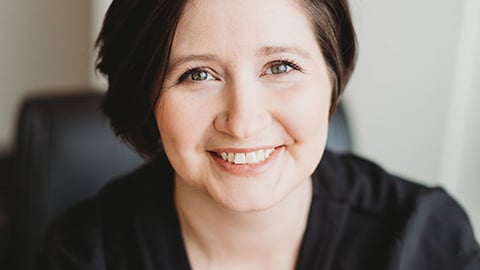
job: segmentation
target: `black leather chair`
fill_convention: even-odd
[[[94,194],[107,182],[116,176],[122,175],[143,163],[142,159],[113,135],[108,122],[99,111],[100,94],[85,91],[76,94],[33,97],[26,100],[21,108],[17,134],[17,176],[12,186],[13,193],[11,197],[12,209],[10,217],[12,268],[20,270],[33,269],[34,263],[43,244],[45,231],[49,221],[70,206]]]
[[[335,112],[330,122],[329,126],[327,142],[327,149],[339,153],[347,153],[352,152],[353,146],[352,139],[352,135],[350,130],[350,126],[348,120],[348,115],[344,106],[343,103],[340,103]]]
[[[8,186],[9,182],[13,177],[13,158],[11,154],[7,153],[0,155],[0,269],[9,269],[2,266],[6,265],[6,253],[8,249],[7,243],[8,229],[8,218],[7,214],[8,204],[7,196],[9,191]]]
[[[26,100],[21,109],[18,128],[17,157],[17,176],[13,184],[11,220],[11,247],[12,269],[23,270],[32,270],[44,241],[44,234],[49,222],[68,207],[94,194],[111,179],[133,169],[143,163],[142,159],[114,136],[107,121],[98,110],[101,94],[90,92],[76,94],[33,97]],[[329,132],[328,148],[340,152],[351,150],[351,142],[344,109],[340,107],[333,118]]]

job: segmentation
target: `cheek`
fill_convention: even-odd
[[[330,95],[331,97],[330,83],[324,82],[313,81],[300,87],[294,91],[290,92],[289,96],[285,97],[285,104],[289,104],[284,111],[285,126],[293,138],[301,144],[312,144],[325,141],[328,129],[328,121],[330,105]]]
[[[204,113],[197,104],[190,102],[190,100],[177,93],[165,93],[160,99],[156,109],[156,120],[162,142],[167,153],[179,152],[188,149],[193,150],[198,142],[200,137],[203,133],[202,129],[206,125],[205,121],[198,121],[207,118],[200,116]]]

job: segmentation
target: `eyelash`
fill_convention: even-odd
[[[191,66],[186,68],[186,69],[178,79],[178,83],[182,83],[183,82],[190,76],[194,73],[196,72],[203,71],[207,72],[211,74],[206,67],[199,66],[193,67],[195,66]],[[284,64],[290,67],[294,70],[298,71],[303,72],[303,70],[295,61],[286,59],[279,59],[281,60],[276,60],[271,62],[266,65],[270,69],[273,65]],[[279,74],[271,74],[274,75],[281,75]]]

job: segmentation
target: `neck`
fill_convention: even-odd
[[[203,269],[214,269],[213,265],[224,265],[218,269],[235,269],[236,265],[240,269],[246,269],[244,264],[248,262],[248,269],[290,269],[294,268],[306,226],[312,195],[312,186],[311,181],[307,180],[290,193],[274,206],[264,210],[252,212],[241,212],[225,208],[214,201],[201,191],[188,187],[182,186],[177,179],[175,185],[175,201],[180,220],[182,233],[189,258],[194,268]],[[240,264],[234,265],[236,261]]]

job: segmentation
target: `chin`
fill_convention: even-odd
[[[265,200],[252,202],[240,201],[233,201],[229,200],[231,201],[219,203],[221,206],[227,209],[235,212],[244,213],[251,213],[264,211],[270,209],[279,203],[279,201],[267,201]]]
[[[273,208],[286,198],[290,192],[287,191],[283,192],[273,192],[270,190],[266,190],[262,192],[257,189],[255,189],[251,186],[249,190],[231,190],[234,192],[223,192],[217,196],[211,196],[216,202],[218,204],[224,208],[237,212],[246,213],[256,212],[263,211]],[[252,193],[252,188],[254,191]]]

